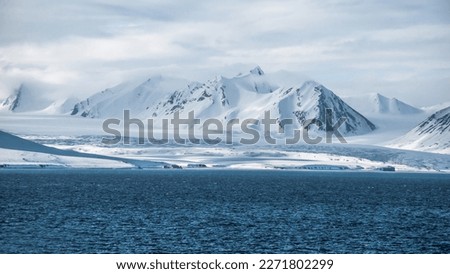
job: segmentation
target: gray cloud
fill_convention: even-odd
[[[450,100],[449,84],[450,60],[450,4],[446,1],[343,1],[229,1],[219,4],[212,1],[96,1],[16,0],[0,1],[0,96],[7,94],[9,90],[23,81],[41,81],[62,96],[69,94],[81,97],[130,78],[155,73],[168,74],[202,80],[221,73],[231,76],[258,63],[267,71],[289,70],[306,73],[344,96],[358,93],[379,92],[389,96],[395,96],[417,105],[426,105]]]

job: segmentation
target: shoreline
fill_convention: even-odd
[[[260,171],[267,172],[278,172],[321,173],[338,173],[361,174],[390,174],[394,175],[409,174],[431,174],[450,175],[450,171],[435,171],[437,170],[429,171],[413,170],[385,171],[373,169],[323,169],[319,170],[298,168],[251,168],[241,167],[243,168],[235,167],[205,167],[199,168],[195,167],[189,168],[185,167],[181,168],[166,168],[162,167],[144,168],[130,168],[94,167],[90,168],[84,167],[47,166],[41,167],[40,165],[30,166],[19,166],[0,167],[0,173],[7,173],[13,171],[39,171],[36,173],[43,171],[66,171],[70,172],[74,171],[78,172],[97,171],[106,171],[119,172],[123,171],[128,172],[151,172],[155,171],[172,172],[187,172],[196,171],[207,172],[211,171],[214,172],[219,171],[232,172],[239,171],[253,172],[251,171],[260,172]]]

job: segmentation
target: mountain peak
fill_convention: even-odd
[[[15,93],[12,94],[1,103],[2,106],[8,108],[8,110],[15,112],[20,105],[20,104],[23,99],[23,95],[25,87],[23,83],[13,92]]]
[[[402,101],[396,98],[387,97],[379,93],[371,93],[369,94],[351,97],[347,97],[346,100],[351,106],[360,112],[366,114],[370,113],[375,114],[404,115],[414,114],[418,114],[423,111]],[[369,95],[369,101],[367,98]]]
[[[264,71],[258,66],[257,66],[251,70],[250,71],[251,74],[256,75],[264,75]]]
[[[386,98],[386,97],[377,92],[372,94],[371,93],[372,97],[377,98]]]

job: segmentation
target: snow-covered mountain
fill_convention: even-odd
[[[348,104],[360,112],[366,115],[369,114],[384,114],[403,115],[418,114],[424,111],[420,109],[405,103],[395,98],[389,98],[382,95],[378,93],[373,93],[368,95],[351,97],[345,98],[344,99]]]
[[[268,81],[262,70],[258,66],[249,73],[244,75],[240,75],[232,78],[218,77],[205,83],[190,83],[186,88],[179,90],[173,92],[146,110],[143,117],[159,117],[172,116],[177,110],[181,114],[194,111],[196,117],[202,119],[215,118],[221,120],[229,120],[235,118],[255,118],[256,111],[264,112],[262,108],[257,109],[263,102],[263,98],[267,101],[278,87]],[[246,110],[252,110],[250,117],[249,113],[242,113]]]
[[[72,115],[97,118],[122,117],[124,110],[129,110],[134,117],[145,118],[170,118],[175,112],[179,112],[181,116],[186,116],[190,111],[194,111],[196,118],[203,119],[214,118],[224,122],[234,119],[246,119],[250,118],[259,120],[263,118],[266,111],[270,111],[271,119],[277,119],[280,124],[283,119],[291,119],[295,128],[303,127],[308,120],[318,120],[323,123],[318,130],[325,131],[326,109],[331,109],[333,123],[341,117],[347,117],[347,121],[340,128],[340,132],[345,135],[356,135],[368,133],[375,129],[375,125],[348,105],[330,90],[315,81],[306,81],[302,85],[286,88],[281,88],[276,84],[272,83],[259,66],[246,73],[232,78],[218,77],[205,83],[194,82],[181,89],[170,91],[160,85],[165,81],[150,79],[136,87],[125,86],[121,85],[98,93],[75,105]]]
[[[389,146],[401,148],[416,150],[437,152],[450,154],[450,106],[437,112],[430,116],[409,132],[404,136],[397,139]]]
[[[0,112],[21,113],[30,113],[28,112],[44,114],[66,114],[71,113],[74,105],[80,100],[72,97],[56,99],[57,98],[47,98],[44,87],[38,85],[26,84],[23,83],[8,97],[0,102]]]
[[[9,111],[18,113],[21,112],[29,112],[34,111],[41,110],[47,107],[51,104],[51,101],[42,97],[39,91],[25,84],[21,84],[9,97],[0,102],[0,110],[5,111]]]
[[[265,110],[269,110],[276,115],[276,117],[280,122],[284,119],[292,119],[297,128],[305,126],[309,121],[317,120],[323,122],[318,128],[321,132],[326,130],[326,121],[327,109],[331,109],[332,113],[331,119],[332,125],[342,117],[347,119],[339,129],[340,133],[344,135],[358,135],[368,133],[372,131],[376,128],[374,124],[352,108],[330,90],[318,83],[313,81],[307,81],[299,86],[288,88],[281,88],[274,92],[272,100],[268,101],[265,106]]]

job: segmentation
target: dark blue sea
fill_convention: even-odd
[[[450,253],[450,176],[438,174],[341,172],[203,170],[1,170],[0,175],[0,253]]]

